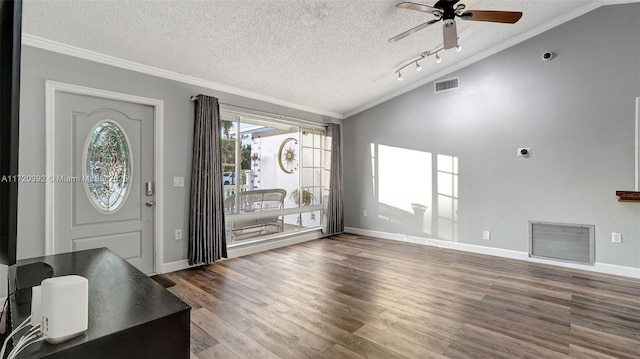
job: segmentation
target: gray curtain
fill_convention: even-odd
[[[323,233],[329,235],[344,232],[343,192],[342,179],[342,174],[340,125],[332,123],[328,126],[326,135],[330,141],[330,148],[331,152],[330,167],[329,192],[328,198],[325,202],[325,219],[323,227]]]
[[[195,116],[193,146],[193,158],[191,182],[190,224],[189,229],[188,257],[190,265],[199,264],[206,264],[227,256],[225,222],[223,203],[223,197],[221,153],[221,131],[219,105],[217,98],[202,95],[198,95],[195,104]]]

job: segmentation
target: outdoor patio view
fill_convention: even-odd
[[[231,245],[275,238],[296,231],[312,228],[317,228],[321,225],[323,196],[328,192],[322,177],[327,178],[325,140],[324,130],[320,128],[306,128],[278,121],[272,118],[238,113],[231,111],[222,110],[221,135],[225,216],[227,227],[227,243]]]

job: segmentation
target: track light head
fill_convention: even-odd
[[[422,69],[422,68],[418,61],[416,61],[416,71],[421,71]]]
[[[438,53],[435,54],[436,58],[436,63],[440,63],[442,60],[442,59],[438,54]]]
[[[402,81],[403,79],[403,78],[400,72],[398,70],[398,79],[397,77],[398,81]]]
[[[462,48],[460,45],[457,45],[455,48],[456,52],[460,52]]]

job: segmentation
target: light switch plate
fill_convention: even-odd
[[[174,177],[173,180],[173,186],[176,187],[184,187],[184,177]]]

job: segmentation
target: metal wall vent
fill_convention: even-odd
[[[434,87],[435,85],[435,93],[439,93],[441,92],[454,90],[459,88],[459,77],[454,78],[450,79],[435,82]]]
[[[529,221],[529,228],[530,239],[529,252],[529,256],[535,257],[588,264],[594,264],[595,260],[595,225],[567,224]]]

